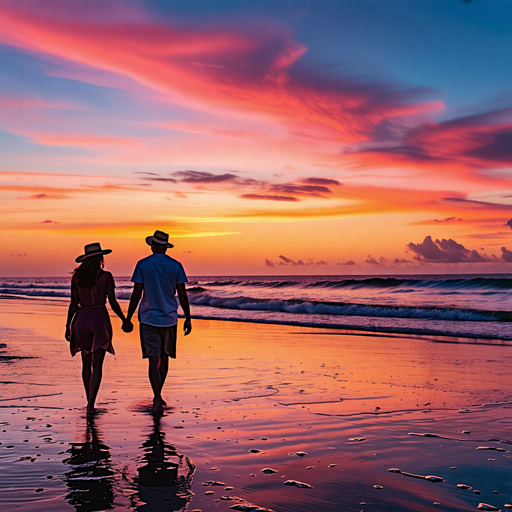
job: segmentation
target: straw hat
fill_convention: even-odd
[[[168,240],[169,236],[168,234],[158,230],[153,234],[155,235],[146,237],[146,243],[151,246],[153,242],[154,243],[164,245],[168,248],[170,248],[174,247],[173,244],[169,243]]]
[[[75,262],[83,262],[86,258],[102,254],[102,255],[109,254],[113,251],[109,249],[102,250],[100,243],[92,243],[84,246],[84,254],[76,258]]]

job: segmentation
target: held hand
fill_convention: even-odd
[[[131,333],[133,330],[133,323],[129,320],[126,319],[123,323],[122,326],[122,330],[127,333]]]
[[[192,328],[191,321],[190,319],[186,319],[183,326],[184,334],[186,336],[191,333]]]
[[[71,330],[69,326],[66,326],[65,337],[65,338],[67,341],[71,341]]]

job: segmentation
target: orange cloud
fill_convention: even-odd
[[[53,194],[43,193],[39,193],[37,194],[33,194],[29,196],[20,197],[17,199],[29,199],[33,200],[48,199],[70,199],[73,197],[72,196],[64,194]]]
[[[127,238],[139,238],[147,236],[157,228],[166,232],[172,237],[199,237],[224,236],[238,234],[238,231],[228,230],[218,226],[212,228],[209,224],[194,222],[172,222],[160,219],[141,222],[63,222],[51,222],[58,225],[52,228],[51,235],[74,236],[103,236]],[[41,226],[37,224],[48,224],[48,222],[34,224],[15,225],[3,227],[2,231],[42,233],[48,232],[46,226]]]

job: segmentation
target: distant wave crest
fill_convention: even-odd
[[[440,279],[412,279],[389,277],[372,277],[365,279],[321,280],[305,283],[299,280],[269,280],[249,280],[245,281],[229,280],[225,281],[221,280],[201,282],[201,286],[212,287],[242,286],[247,287],[270,288],[298,287],[311,288],[342,288],[357,289],[364,288],[383,289],[406,288],[418,290],[423,289],[474,290],[483,289],[505,291],[512,290],[512,278],[489,278],[485,277]]]
[[[461,321],[495,321],[499,319],[491,312],[464,310],[452,308],[423,308],[399,306],[369,305],[349,303],[328,303],[298,300],[260,299],[242,296],[234,297],[219,297],[204,293],[191,296],[189,300],[192,304],[211,307],[236,310],[277,311],[294,314],[319,315],[358,316],[427,319]]]

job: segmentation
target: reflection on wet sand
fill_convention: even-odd
[[[99,511],[111,508],[114,500],[114,472],[112,467],[110,450],[108,446],[102,443],[95,421],[95,417],[88,417],[86,426],[85,443],[71,443],[71,448],[66,452],[71,455],[62,462],[72,468],[66,473],[64,478],[69,491],[66,497],[67,501],[79,512]]]
[[[185,509],[193,494],[191,490],[192,480],[196,467],[187,456],[178,453],[175,447],[166,442],[165,438],[166,434],[160,430],[160,418],[155,416],[153,430],[148,439],[141,446],[144,452],[136,461],[139,466],[137,469],[138,475],[132,479],[136,492],[132,497],[132,501],[137,511],[149,512],[155,510],[177,511]]]

